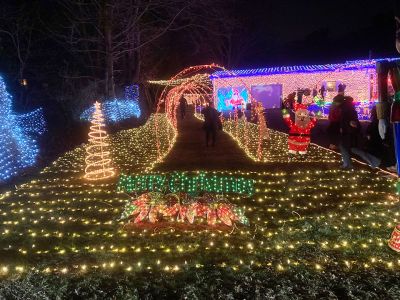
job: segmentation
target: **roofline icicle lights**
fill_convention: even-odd
[[[296,73],[305,73],[324,72],[328,72],[346,70],[373,69],[375,70],[376,62],[386,60],[390,61],[400,59],[398,58],[382,58],[378,59],[345,61],[345,63],[332,64],[314,65],[285,66],[277,67],[272,67],[252,69],[242,69],[226,71],[226,70],[221,71],[217,71],[210,76],[211,79],[234,77],[258,76],[263,75],[285,74]]]

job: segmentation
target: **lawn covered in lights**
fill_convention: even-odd
[[[10,278],[15,275],[55,276],[58,285],[64,279],[77,277],[92,281],[89,285],[97,286],[96,277],[128,285],[134,283],[139,290],[164,290],[184,286],[184,279],[192,283],[193,293],[203,293],[212,285],[223,291],[228,287],[245,289],[231,291],[236,295],[247,295],[245,285],[250,293],[257,293],[251,287],[267,288],[262,284],[273,285],[272,290],[279,291],[278,279],[282,286],[296,284],[298,291],[286,290],[284,296],[300,294],[311,296],[315,289],[327,287],[327,282],[340,284],[340,274],[357,275],[356,281],[378,276],[379,280],[365,290],[375,294],[378,286],[383,289],[386,281],[398,277],[400,265],[398,255],[387,247],[387,241],[394,226],[400,221],[393,180],[379,176],[367,170],[359,169],[353,172],[336,170],[331,163],[339,160],[329,151],[313,145],[306,157],[301,159],[302,167],[292,171],[272,171],[287,164],[289,159],[286,153],[286,135],[271,131],[271,140],[262,143],[262,161],[254,171],[214,172],[201,171],[207,176],[236,177],[254,181],[254,194],[225,193],[228,200],[242,209],[250,225],[237,224],[231,227],[219,223],[215,226],[200,224],[186,224],[176,220],[157,224],[130,224],[119,219],[130,196],[122,191],[117,191],[117,178],[100,184],[83,180],[84,151],[82,147],[67,153],[41,172],[36,179],[0,196],[0,273],[5,283],[0,288],[1,293],[6,294]],[[151,173],[160,176],[171,175],[174,170],[163,174],[152,168],[160,152],[164,155],[169,151],[176,134],[162,113],[150,119],[143,127],[124,131],[111,136],[112,154],[116,168],[121,173],[128,175]],[[252,141],[251,129],[247,128],[249,140],[240,142],[251,157],[256,157],[259,150]],[[155,118],[158,118],[158,133],[160,150],[156,148]],[[146,285],[142,277],[157,281],[160,286]],[[226,130],[239,140],[241,135],[234,135],[232,130],[239,130],[227,124]],[[232,280],[225,287],[219,282],[225,278]],[[211,278],[220,278],[214,282],[206,281],[207,272]],[[320,163],[320,167],[308,167],[308,163]],[[312,288],[307,289],[306,283],[313,279]],[[210,292],[214,296],[219,293],[217,289]],[[398,287],[386,293],[396,293]],[[193,171],[192,176],[198,176],[199,172]],[[252,278],[251,283],[247,282],[247,277]]]

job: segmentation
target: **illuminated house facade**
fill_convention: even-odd
[[[325,90],[324,96],[325,100],[328,104],[337,93],[338,85],[342,83],[346,85],[346,95],[352,96],[356,102],[369,103],[377,99],[377,86],[376,63],[380,60],[395,60],[391,58],[384,59],[349,61],[340,64],[276,67],[256,69],[221,71],[216,72],[211,75],[214,91],[214,99],[216,106],[219,110],[229,110],[237,105],[250,103],[249,91],[255,100],[263,103],[264,108],[276,108],[280,107],[281,100],[291,93],[304,88],[319,91],[323,85]],[[306,101],[311,101],[309,99],[302,98]]]

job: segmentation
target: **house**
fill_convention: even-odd
[[[220,111],[231,110],[235,107],[243,107],[248,106],[252,99],[262,103],[265,108],[280,108],[282,99],[291,93],[301,90],[309,89],[312,95],[303,97],[303,102],[313,103],[318,92],[318,98],[323,98],[323,103],[328,106],[338,91],[339,84],[346,84],[346,89],[345,94],[353,97],[361,112],[372,103],[377,100],[377,83],[376,62],[383,60],[394,60],[400,58],[385,58],[383,59],[359,60],[335,64],[274,67],[251,69],[217,71],[210,76],[213,84],[213,95],[216,106]]]

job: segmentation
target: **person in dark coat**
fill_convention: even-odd
[[[341,106],[340,129],[340,133],[339,148],[342,156],[343,164],[342,169],[349,169],[353,168],[350,154],[351,148],[357,148],[358,144],[358,140],[360,132],[361,127],[358,119],[358,115],[353,103],[353,97],[346,96]]]
[[[395,155],[394,136],[393,127],[389,126],[385,135],[385,139],[383,141],[383,147],[382,158],[381,167],[383,167],[392,172],[396,172],[397,169],[396,164],[397,164]]]
[[[330,142],[329,149],[337,149],[339,143],[340,137],[340,131],[341,113],[342,105],[345,98],[344,93],[345,85],[339,85],[339,90],[337,95],[333,98],[332,103],[330,107],[328,118],[329,124],[326,130],[329,138],[329,144]]]
[[[352,147],[351,152],[359,156],[373,168],[377,168],[381,165],[383,157],[385,150],[384,142],[381,138],[379,132],[379,121],[377,116],[376,107],[371,108],[371,115],[370,122],[367,128],[366,133],[366,141],[365,146],[363,149],[356,147]]]
[[[187,102],[183,95],[182,95],[179,101],[179,108],[180,110],[181,118],[184,119],[186,113],[187,103]]]
[[[206,136],[206,144],[207,148],[209,145],[209,141],[211,138],[212,146],[215,146],[216,141],[217,131],[218,129],[222,129],[219,117],[220,113],[214,108],[214,103],[210,102],[208,106],[202,110],[202,114],[204,115],[204,119],[203,128],[205,130]]]

